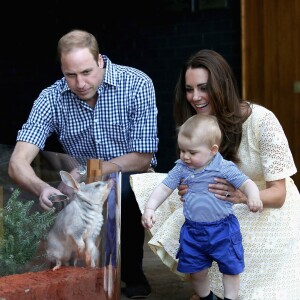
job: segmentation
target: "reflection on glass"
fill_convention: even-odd
[[[35,171],[40,178],[54,187],[61,191],[61,195],[52,195],[54,207],[49,211],[44,211],[40,206],[37,198],[14,184],[7,174],[8,162],[14,147],[0,144],[0,270],[4,270],[0,276],[6,276],[11,274],[33,272],[69,267],[99,270],[98,283],[104,289],[98,293],[105,294],[106,299],[119,299],[120,277],[120,235],[121,171],[117,165],[113,166],[114,173],[101,174],[101,160],[92,160],[81,158],[74,158],[65,154],[43,151],[39,154],[32,164]]]

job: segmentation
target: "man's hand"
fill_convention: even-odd
[[[39,197],[39,202],[41,207],[45,210],[50,210],[53,206],[53,204],[51,200],[49,200],[49,197],[54,194],[59,195],[63,193],[59,190],[53,187],[50,186],[46,186],[42,191]]]

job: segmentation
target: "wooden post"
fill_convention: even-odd
[[[89,159],[87,162],[87,176],[86,183],[90,183],[96,181],[96,177],[98,181],[102,174],[102,160],[98,159]]]
[[[4,202],[3,198],[4,198],[3,188],[1,185],[0,190],[0,211],[1,209],[0,218],[0,241],[3,240],[4,233],[4,229],[3,225],[4,226],[3,222],[4,214]]]

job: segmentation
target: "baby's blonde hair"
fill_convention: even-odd
[[[197,139],[198,144],[204,144],[211,148],[214,144],[220,146],[222,138],[222,134],[216,117],[212,115],[206,115],[196,114],[186,120],[178,129],[178,136],[181,135],[189,139]]]

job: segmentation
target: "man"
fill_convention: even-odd
[[[64,77],[42,91],[36,100],[27,121],[17,135],[17,142],[9,163],[9,175],[18,184],[38,196],[41,207],[47,210],[53,205],[48,198],[51,194],[60,192],[39,178],[31,167],[32,162],[39,152],[45,147],[46,138],[55,132],[65,152],[73,157],[96,158],[104,160],[102,167],[103,172],[108,173],[113,172],[108,161],[120,166],[122,170],[121,229],[121,278],[126,284],[126,294],[128,298],[145,298],[150,294],[151,289],[142,269],[144,230],[141,224],[141,215],[129,182],[129,175],[133,173],[145,172],[151,167],[156,167],[155,153],[158,147],[157,126],[157,111],[154,87],[151,79],[141,71],[130,67],[113,64],[106,56],[99,53],[98,43],[93,35],[85,31],[79,30],[72,30],[61,38],[58,43],[58,55]]]

